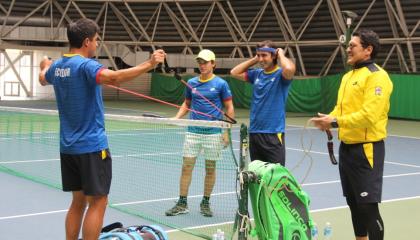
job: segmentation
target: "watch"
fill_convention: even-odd
[[[332,128],[338,128],[339,126],[336,118],[334,118],[332,122],[330,124]]]

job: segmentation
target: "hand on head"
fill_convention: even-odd
[[[278,58],[279,54],[284,55],[284,50],[281,48],[277,48],[276,51],[276,55]]]

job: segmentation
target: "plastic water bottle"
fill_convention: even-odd
[[[310,239],[314,240],[318,240],[318,228],[316,224],[317,223],[314,223],[311,229],[311,236],[312,238]]]
[[[223,231],[222,231],[219,236],[218,240],[225,240],[225,236]]]
[[[221,229],[217,229],[217,231],[214,235],[213,233],[212,240],[225,240],[225,236],[223,231]]]
[[[220,229],[217,229],[217,238],[218,236],[217,240],[225,240],[224,232]]]
[[[324,236],[324,240],[331,240],[332,238],[332,227],[330,223],[328,221],[325,226],[323,234]]]

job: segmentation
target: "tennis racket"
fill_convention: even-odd
[[[333,143],[333,136],[330,130],[329,129],[325,130],[325,131],[327,135],[328,140],[327,144],[328,152],[330,160],[333,165],[337,165],[337,161],[334,154]]]

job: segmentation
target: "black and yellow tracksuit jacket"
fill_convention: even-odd
[[[335,117],[339,126],[339,139],[347,144],[374,142],[379,141],[386,138],[387,133],[386,128],[388,120],[388,114],[390,106],[390,96],[393,89],[393,85],[386,71],[370,60],[355,65],[353,69],[344,75],[338,93],[337,103],[330,115]]]

